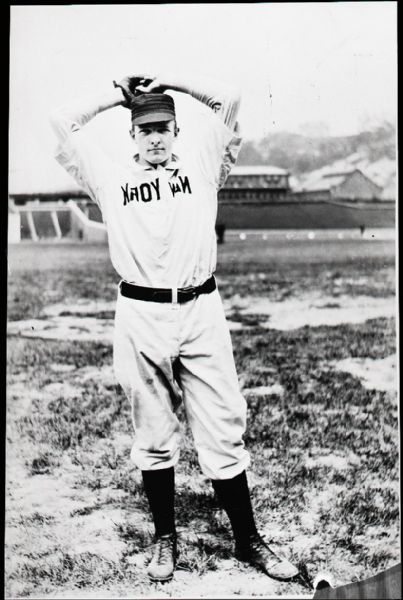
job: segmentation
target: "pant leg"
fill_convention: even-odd
[[[119,294],[116,308],[114,338],[114,369],[117,379],[131,403],[134,432],[134,442],[130,458],[142,470],[151,470],[173,467],[179,459],[179,423],[174,411],[181,402],[181,393],[173,374],[172,364],[178,350],[177,329],[178,312],[169,304],[160,304],[126,298]]]
[[[220,296],[217,290],[210,294],[202,295],[194,301],[183,305],[182,331],[180,357],[180,377],[183,399],[193,435],[201,469],[207,477],[217,480],[233,478],[244,470],[249,465],[249,455],[245,448],[242,437],[245,431],[247,404],[240,392],[233,355],[231,339]]]

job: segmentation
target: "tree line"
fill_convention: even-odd
[[[370,130],[364,131],[354,135],[344,136],[310,136],[298,133],[282,132],[276,132],[257,140],[245,140],[241,148],[237,163],[239,165],[269,165],[284,168],[297,175],[317,169],[356,153],[360,154],[372,162],[385,157],[395,160],[396,156],[396,129],[393,123],[386,121]]]

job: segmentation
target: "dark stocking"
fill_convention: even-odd
[[[237,545],[243,546],[247,545],[251,535],[257,533],[250,497],[248,485],[245,471],[231,479],[223,480],[212,480],[212,484],[219,500],[226,512],[229,518]]]
[[[154,523],[156,535],[159,536],[169,533],[175,532],[174,500],[175,492],[174,467],[164,469],[142,471],[143,483],[148,500]]]

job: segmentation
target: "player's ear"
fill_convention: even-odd
[[[175,124],[174,132],[174,136],[177,137],[180,131],[179,127]]]
[[[135,140],[135,134],[134,129],[131,129],[130,128],[129,133],[133,140],[134,138]]]

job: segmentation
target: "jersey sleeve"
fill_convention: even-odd
[[[240,124],[236,123],[233,134],[229,142],[225,148],[224,151],[220,168],[218,184],[218,189],[221,189],[224,185],[232,168],[236,163],[237,159],[242,143],[242,139],[240,135],[239,125]]]
[[[207,179],[219,189],[225,182],[231,169],[235,163],[241,146],[242,140],[239,132],[239,128],[232,129],[217,115],[212,110],[208,113],[204,113],[200,121],[200,126],[197,133],[197,137],[194,154],[200,168]]]
[[[111,162],[101,150],[90,140],[83,131],[79,131],[69,134],[63,142],[58,145],[55,154],[55,158],[60,165],[73,177],[78,184],[89,196],[96,203],[102,208],[101,191],[105,186],[111,166]]]
[[[210,78],[195,76],[172,76],[173,90],[185,92],[197,101],[198,107],[194,105],[192,119],[189,129],[191,137],[187,139],[187,152],[196,158],[199,168],[205,178],[219,189],[224,183],[237,158],[241,144],[241,139],[237,122],[237,117],[240,106],[241,98],[239,91],[233,86]]]
[[[58,109],[52,113],[50,120],[59,142],[54,155],[57,161],[74,179],[77,183],[102,210],[103,201],[101,192],[104,188],[112,172],[114,163],[92,140],[83,127],[96,113],[96,107],[91,106],[89,108],[82,105],[81,107],[65,108]]]

